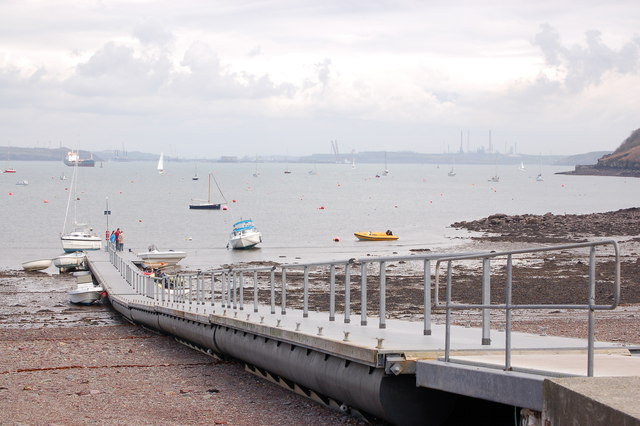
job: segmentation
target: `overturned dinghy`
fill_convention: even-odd
[[[52,265],[53,261],[52,259],[42,259],[38,260],[35,260],[22,263],[22,266],[25,271],[40,271],[48,268]]]

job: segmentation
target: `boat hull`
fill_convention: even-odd
[[[79,284],[76,289],[68,291],[69,299],[71,303],[76,304],[89,305],[94,303],[101,299],[104,289],[99,286],[94,286],[93,283],[89,283],[85,284]]]
[[[25,271],[38,271],[43,270],[48,268],[52,265],[53,261],[52,259],[42,259],[40,260],[36,260],[22,263],[22,266]]]
[[[190,204],[188,209],[207,210],[220,210],[221,208],[221,204],[214,204],[205,203],[201,204]]]
[[[100,250],[102,247],[102,240],[97,236],[81,233],[73,233],[61,236],[61,241],[63,249],[66,253],[70,253],[79,251],[96,250]]]
[[[168,251],[154,251],[137,253],[137,256],[144,261],[147,266],[165,266],[174,265],[187,256],[187,252],[170,250]]]
[[[86,260],[86,255],[81,252],[73,252],[58,257],[53,260],[53,265],[57,267],[63,269],[68,269],[82,267]]]
[[[391,241],[396,240],[400,237],[393,235],[389,235],[384,232],[357,232],[353,234],[360,240],[365,241]]]
[[[239,236],[234,237],[232,236],[230,240],[230,244],[233,249],[247,249],[255,247],[258,244],[262,242],[261,236],[261,232],[253,232],[255,233],[246,234]]]

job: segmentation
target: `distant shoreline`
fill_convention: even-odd
[[[557,172],[554,174],[571,175],[596,176],[632,177],[640,177],[640,170],[626,169],[620,169],[600,167],[580,165],[575,167],[574,171]]]

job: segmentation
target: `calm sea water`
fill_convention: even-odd
[[[640,179],[626,178],[554,175],[568,167],[530,166],[524,173],[513,166],[499,166],[500,183],[487,181],[496,171],[495,166],[456,165],[457,177],[447,177],[450,165],[389,164],[390,175],[375,178],[383,166],[374,164],[348,165],[324,164],[288,164],[291,174],[284,174],[285,164],[258,163],[259,178],[253,177],[257,165],[250,163],[197,163],[199,181],[193,181],[196,163],[165,162],[166,175],[158,175],[155,164],[148,162],[106,163],[101,167],[78,169],[77,220],[91,225],[102,236],[107,229],[106,205],[110,210],[108,229],[121,228],[125,234],[125,248],[143,252],[151,243],[162,249],[186,250],[189,256],[182,262],[186,267],[209,268],[222,264],[257,260],[289,262],[339,259],[396,253],[407,254],[414,248],[442,249],[460,242],[458,238],[469,233],[448,228],[452,222],[477,219],[493,213],[522,214],[602,212],[637,206],[640,192]],[[22,262],[42,258],[53,258],[62,252],[59,238],[63,225],[73,169],[60,162],[12,162],[17,174],[0,174],[0,219],[3,223],[0,267],[19,269]],[[263,234],[263,244],[251,251],[234,251],[225,249],[233,222],[251,217]],[[187,208],[191,198],[207,198],[209,170],[213,173],[227,201],[227,211],[196,211]],[[358,242],[352,234],[357,231],[384,231],[389,229],[401,238],[395,242]],[[212,202],[225,201],[212,183]],[[29,186],[16,186],[21,178],[29,181]],[[535,177],[541,171],[545,182],[536,182]],[[318,174],[308,174],[314,167]],[[71,207],[69,221],[74,221]],[[63,173],[70,179],[60,180]]]

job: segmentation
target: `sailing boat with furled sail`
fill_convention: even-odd
[[[211,184],[212,178],[226,204],[226,200],[215,178],[211,172],[207,175],[209,176],[208,189],[208,199],[204,200],[192,199],[189,205],[189,209],[212,210],[219,210],[223,207],[221,203],[211,203]],[[226,206],[223,208],[226,209]]]
[[[60,237],[63,250],[68,253],[89,250],[101,250],[101,241],[100,237],[92,233],[92,229],[85,224],[78,223],[76,219],[77,215],[77,206],[79,199],[76,193],[77,189],[78,171],[78,166],[76,163],[72,176],[65,218],[63,226],[63,230]],[[69,232],[66,231],[67,221],[69,215],[69,211],[72,195],[74,199],[73,230]]]

